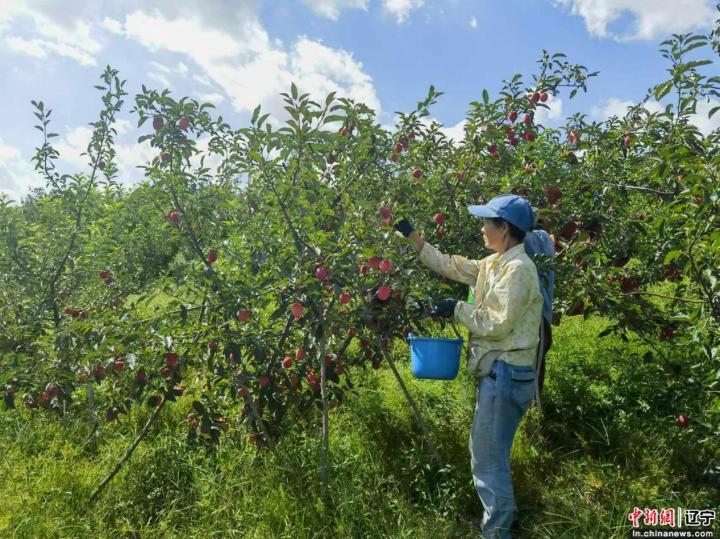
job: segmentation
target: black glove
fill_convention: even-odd
[[[431,310],[429,314],[432,316],[449,317],[453,317],[455,308],[459,300],[453,299],[444,299],[439,302],[435,308]]]
[[[409,235],[413,232],[414,228],[406,218],[403,218],[401,221],[397,222],[394,226],[395,229],[402,233],[405,237],[409,237]]]

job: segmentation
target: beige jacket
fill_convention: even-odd
[[[461,256],[444,254],[426,241],[418,254],[419,260],[434,271],[446,277],[474,287],[475,304],[459,301],[454,312],[454,317],[469,329],[469,348],[468,371],[478,377],[489,374],[493,361],[498,357],[509,364],[519,366],[535,366],[543,302],[535,265],[526,253],[522,243],[510,249],[501,255],[493,254],[481,260],[471,260]]]

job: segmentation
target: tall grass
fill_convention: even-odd
[[[0,413],[0,442],[4,450],[0,475],[0,537],[237,537],[250,538],[377,537],[420,538],[477,537],[483,510],[472,486],[467,445],[474,404],[474,381],[461,374],[454,382],[414,381],[404,360],[408,348],[400,343],[395,351],[408,387],[418,403],[447,464],[443,469],[436,464],[390,371],[354,371],[358,388],[341,407],[331,412],[331,480],[324,492],[318,477],[320,430],[318,417],[284,437],[272,453],[247,445],[244,431],[235,423],[214,450],[188,446],[185,418],[191,396],[167,407],[153,431],[95,505],[87,501],[91,492],[132,440],[150,411],[139,407],[120,423],[101,427],[97,446],[86,443],[89,433],[83,418],[56,419],[22,409]],[[567,318],[555,332],[555,345],[549,356],[543,415],[531,408],[516,438],[512,456],[515,490],[520,513],[515,536],[532,538],[625,537],[628,529],[627,513],[635,507],[716,508],[720,491],[702,472],[701,454],[691,430],[680,430],[675,423],[676,403],[664,385],[652,382],[658,366],[646,361],[641,344],[595,336],[608,322],[600,318],[581,319]]]

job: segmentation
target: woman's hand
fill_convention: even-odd
[[[417,251],[421,251],[424,241],[420,235],[414,229],[410,222],[405,218],[404,218],[395,224],[394,228],[400,232],[406,237],[410,239],[414,244]]]
[[[437,303],[437,306],[428,313],[432,316],[447,317],[454,317],[454,311],[457,304],[459,300],[453,299],[444,299]]]
[[[393,226],[393,227],[404,235],[404,236],[409,238],[414,229],[410,222],[405,218],[404,218]]]

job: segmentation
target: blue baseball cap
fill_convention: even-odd
[[[534,220],[534,216],[530,205],[525,198],[517,195],[501,195],[491,199],[486,205],[474,205],[468,206],[469,212],[473,215],[485,218],[492,218],[499,217],[514,225],[521,230],[526,232],[531,230]]]

